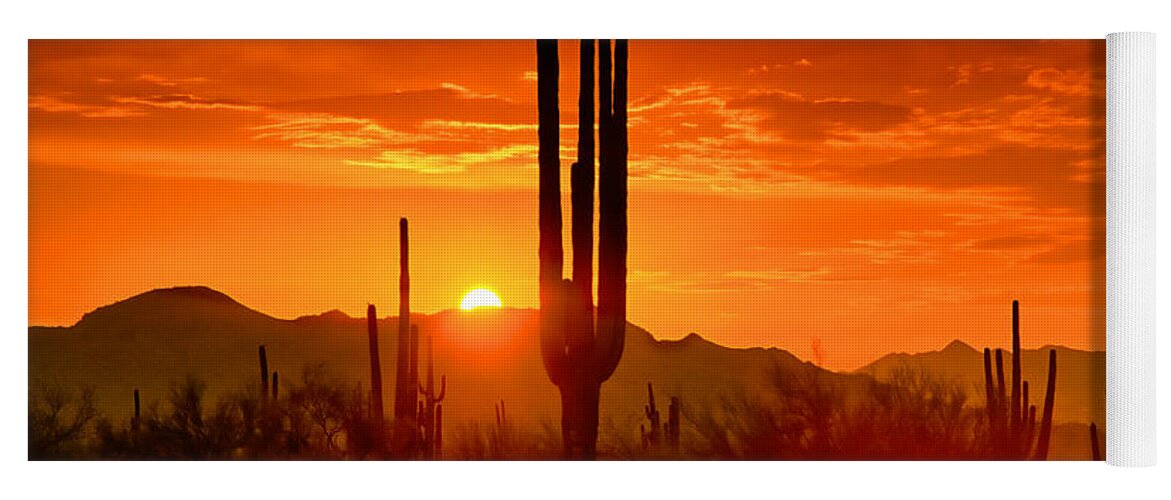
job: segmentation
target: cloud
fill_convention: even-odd
[[[494,123],[485,123],[461,121],[441,120],[425,120],[420,124],[420,128],[427,129],[443,129],[448,130],[461,129],[479,131],[525,132],[535,132],[538,128],[538,124],[516,124]],[[571,127],[576,131],[576,126]],[[562,128],[568,128],[563,125]]]
[[[905,106],[846,98],[835,98],[807,99],[793,92],[769,90],[755,92],[740,98],[728,100],[728,108],[753,110],[764,114],[765,118],[755,123],[761,128],[779,131],[783,138],[790,140],[813,141],[823,140],[834,130],[876,131],[890,129],[911,119],[911,109]]]
[[[337,96],[268,104],[270,108],[284,112],[321,113],[374,120],[386,127],[403,130],[418,126],[425,121],[431,120],[474,123],[531,124],[536,123],[536,112],[533,106],[513,102],[498,96],[478,93],[458,85],[447,83],[437,88],[400,91],[391,93]]]
[[[409,144],[430,140],[429,136],[387,129],[371,120],[337,116],[321,113],[308,114],[272,114],[269,118],[277,122],[251,128],[259,133],[253,136],[254,140],[274,139],[291,142],[295,147],[310,148],[352,148]]]
[[[1105,240],[1100,234],[1099,237],[1091,240],[1081,239],[1060,244],[1052,247],[1045,251],[1035,254],[1024,261],[1025,264],[1068,264],[1095,261],[1103,261],[1106,255]]]
[[[699,294],[761,292],[776,290],[787,285],[824,283],[830,281],[831,271],[827,268],[802,270],[769,269],[759,270],[701,271],[680,272],[672,271],[632,271],[630,279],[632,285],[652,291],[681,294]]]
[[[376,160],[347,160],[346,164],[375,168],[404,170],[427,174],[442,174],[463,172],[475,167],[488,166],[498,166],[504,163],[522,163],[531,164],[536,162],[538,148],[534,145],[511,145],[484,152],[470,152],[451,154],[430,154],[411,149],[393,150],[383,151]]]
[[[1030,87],[1052,91],[1057,93],[1075,96],[1099,96],[1104,95],[1105,82],[1095,78],[1090,70],[1060,70],[1056,68],[1045,68],[1032,71],[1028,76],[1026,83]]]
[[[797,271],[785,270],[730,271],[723,275],[729,278],[768,282],[803,283],[819,282],[831,273],[828,269],[822,268],[821,269]]]
[[[260,106],[233,101],[208,99],[189,94],[172,94],[168,95],[157,95],[143,98],[137,97],[115,97],[110,99],[118,103],[165,109],[218,110],[247,111],[261,111],[265,109]]]
[[[125,118],[143,116],[147,113],[133,107],[125,106],[119,106],[84,104],[69,102],[50,96],[32,96],[29,100],[28,108],[53,113],[73,113],[86,118]]]
[[[169,78],[149,73],[139,75],[136,80],[140,81],[147,82],[166,87],[174,87],[185,84],[193,84],[206,83],[208,79],[200,77],[178,78]]]
[[[1001,236],[976,240],[966,243],[965,246],[975,250],[987,250],[992,251],[1013,250],[1034,248],[1052,243],[1052,238],[1048,237],[1033,235],[1011,235],[1009,236]]]

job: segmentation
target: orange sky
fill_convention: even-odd
[[[936,350],[955,338],[977,346],[1007,344],[1011,299],[1021,299],[1024,347],[1058,344],[1104,349],[1104,43],[1092,41],[635,41],[630,44],[630,193],[629,319],[665,339],[696,333],[730,346],[777,346],[835,369],[855,368],[887,352]],[[67,325],[99,306],[157,287],[208,284],[263,312],[285,319],[337,308],[357,317],[369,301],[390,312],[397,308],[397,219],[406,215],[412,222],[413,309],[428,312],[457,307],[462,293],[480,286],[497,291],[507,306],[535,307],[537,262],[535,50],[532,41],[31,41],[29,47],[29,316],[33,325]],[[577,43],[562,43],[562,153],[566,167],[575,156]]]

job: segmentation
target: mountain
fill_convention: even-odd
[[[132,393],[139,388],[145,411],[164,410],[171,388],[191,375],[206,384],[212,400],[259,386],[258,345],[265,345],[270,369],[279,371],[282,389],[299,384],[303,370],[322,364],[340,381],[352,387],[370,388],[367,319],[351,317],[337,310],[290,320],[276,319],[246,307],[226,295],[205,287],[183,287],[151,291],[95,310],[70,327],[29,327],[29,391],[43,384],[73,388],[92,387],[98,411],[115,422],[127,422],[133,411]],[[653,382],[657,404],[665,420],[671,396],[682,398],[685,434],[701,432],[697,422],[711,416],[776,401],[777,379],[835,384],[850,402],[874,389],[876,381],[890,381],[898,367],[915,367],[935,379],[956,381],[969,390],[971,403],[983,405],[983,354],[959,341],[936,353],[889,355],[852,374],[829,372],[777,348],[732,349],[693,334],[676,341],[657,340],[641,328],[628,323],[624,355],[615,373],[602,387],[599,449],[617,450],[616,456],[634,456],[621,450],[638,449],[648,382]],[[434,341],[436,379],[445,374],[448,386],[444,409],[446,441],[455,449],[495,423],[495,405],[503,400],[509,421],[552,450],[559,447],[560,400],[557,388],[547,378],[539,352],[539,313],[528,308],[412,314],[411,322]],[[1089,421],[1104,422],[1104,397],[1085,387],[1104,388],[1104,355],[1058,348],[1059,374],[1052,459],[1089,458],[1084,436]],[[398,318],[386,315],[378,320],[386,413],[393,414]],[[1044,391],[1045,349],[1025,351],[1024,372],[1038,406]],[[419,357],[422,377],[429,357],[421,340]],[[380,304],[382,311],[393,310],[397,304]]]
[[[1048,372],[1048,353],[1052,348],[1057,351],[1057,375],[1054,403],[1054,423],[1072,423],[1105,422],[1105,353],[1078,350],[1057,346],[1045,346],[1037,349],[1022,349],[1022,379],[1029,382],[1030,402],[1037,406],[1040,414],[1044,401]],[[984,372],[983,352],[957,340],[939,351],[916,354],[889,354],[857,371],[887,383],[902,370],[925,373],[933,380],[950,381],[965,389],[974,404],[982,406],[986,398]],[[1006,349],[1003,360],[1006,382],[1011,384],[1012,352]]]
[[[166,402],[171,386],[191,375],[208,385],[210,396],[220,396],[259,386],[258,345],[265,344],[270,369],[280,372],[282,386],[299,383],[303,368],[322,363],[348,384],[369,388],[369,363],[366,318],[353,318],[337,310],[290,320],[276,319],[248,308],[221,293],[205,287],[183,287],[151,291],[95,310],[69,328],[29,327],[29,386],[44,383],[94,388],[99,410],[116,421],[128,420],[132,412],[132,391],[140,389],[145,408]],[[556,430],[561,406],[557,388],[549,381],[540,358],[538,312],[527,308],[412,314],[412,320],[424,335],[434,335],[436,379],[446,374],[448,387],[444,422],[457,433],[461,427],[494,422],[495,404],[503,400],[510,420],[521,426]],[[602,389],[602,435],[620,435],[627,445],[637,446],[647,395],[646,383],[652,382],[664,420],[670,396],[680,396],[689,411],[703,411],[731,401],[760,399],[745,388],[767,389],[776,370],[788,373],[811,371],[855,385],[856,377],[829,373],[778,349],[729,349],[692,334],[678,341],[658,341],[641,328],[628,323],[623,361]],[[378,320],[386,412],[392,413],[399,318],[390,316]],[[428,363],[424,341],[420,341],[420,367]],[[381,310],[392,310],[396,304],[384,304]]]

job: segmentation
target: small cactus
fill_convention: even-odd
[[[680,441],[680,430],[681,402],[679,397],[672,396],[669,407],[668,420],[665,430],[668,445],[674,450],[678,449]]]
[[[133,393],[134,411],[134,415],[131,420],[131,431],[136,432],[139,430],[141,421],[141,409],[140,394],[138,389],[134,389]]]
[[[269,375],[266,349],[265,345],[260,345],[258,349],[259,359],[260,364],[261,398],[262,405],[266,402],[269,390]]]
[[[649,381],[647,385],[648,397],[648,404],[644,406],[644,412],[649,423],[649,431],[644,427],[642,430],[642,441],[644,449],[658,445],[661,430],[660,415],[655,403],[653,387]]]

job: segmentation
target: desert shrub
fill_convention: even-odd
[[[84,453],[84,445],[92,433],[91,424],[100,416],[94,405],[92,388],[85,388],[78,393],[62,387],[45,383],[38,383],[35,390],[30,390],[28,406],[28,457],[35,460],[80,458]]]
[[[977,436],[979,423],[979,411],[967,407],[966,393],[954,383],[930,379],[920,372],[906,371],[895,374],[889,383],[880,383],[864,376],[842,376],[814,369],[774,371],[771,388],[764,397],[723,398],[719,404],[684,413],[701,437],[690,452],[700,458],[731,459],[861,460],[936,460],[978,458]]]

